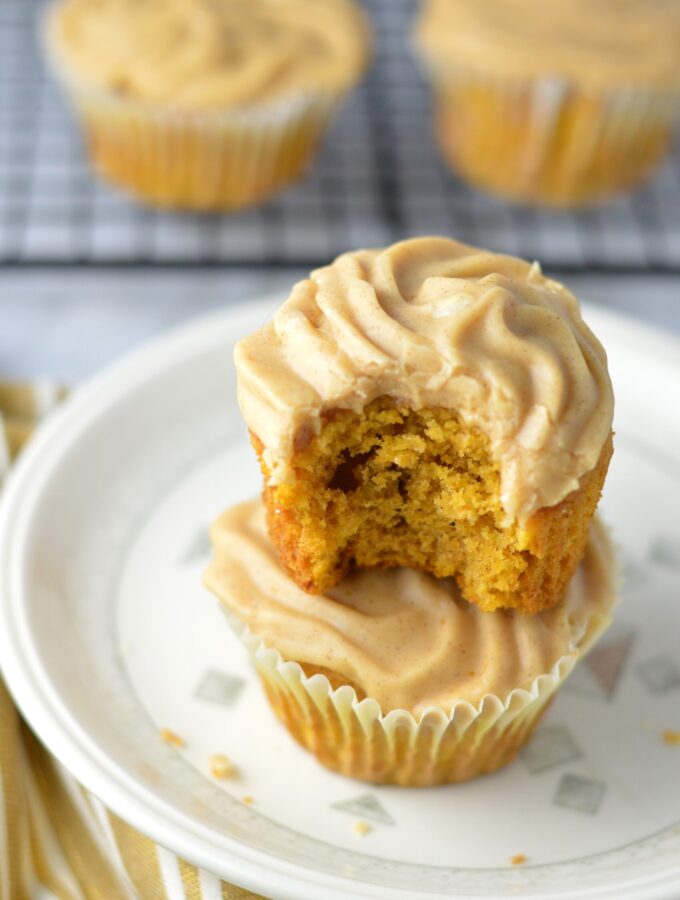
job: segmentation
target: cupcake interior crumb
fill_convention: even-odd
[[[175,747],[180,748],[185,746],[185,743],[184,739],[169,728],[163,728],[160,732],[160,736],[163,741],[168,744]]]
[[[559,600],[570,557],[579,558],[599,491],[596,486],[585,514],[572,518],[568,509],[546,542],[539,513],[523,527],[518,524],[504,525],[499,467],[492,458],[488,437],[477,429],[466,426],[453,411],[441,408],[409,409],[387,398],[378,398],[359,414],[346,410],[332,410],[318,434],[293,456],[294,480],[269,489],[269,526],[282,558],[301,588],[318,593],[331,589],[353,565],[360,568],[410,566],[443,577],[455,575],[464,596],[487,610],[517,605],[530,613]],[[550,604],[544,601],[553,592]]]
[[[217,779],[227,779],[236,776],[236,769],[225,754],[216,753],[211,755],[209,760],[210,766],[210,772],[211,776]]]
[[[352,827],[353,832],[359,837],[363,837],[370,833],[372,829],[369,823],[365,821],[361,820],[357,820]]]

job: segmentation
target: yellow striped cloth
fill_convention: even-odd
[[[243,900],[259,896],[229,883],[171,854],[116,816],[76,781],[37,740],[22,721],[6,689],[0,679],[0,900],[33,900],[42,887],[62,900],[209,900]],[[25,384],[0,383],[0,489],[11,464],[38,424],[64,396],[64,390],[47,383]]]

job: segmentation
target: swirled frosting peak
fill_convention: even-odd
[[[302,90],[344,91],[356,81],[365,66],[369,47],[368,27],[354,0],[157,0],[64,0],[56,5],[50,19],[50,45],[66,72],[90,85],[147,102],[183,109],[209,109],[261,102]]]
[[[358,411],[380,395],[394,398],[414,408],[439,407],[455,410],[467,424],[487,434],[501,474],[501,501],[508,521],[525,521],[537,510],[560,502],[596,464],[612,426],[613,397],[604,350],[581,318],[578,301],[564,286],[543,276],[538,265],[472,248],[449,239],[432,237],[404,241],[382,250],[363,250],[346,254],[299,283],[271,321],[236,346],[235,357],[239,377],[238,398],[248,426],[264,445],[264,457],[273,485],[291,477],[290,463],[297,444],[319,430],[325,412],[336,407]]]
[[[585,555],[560,604],[530,617],[511,611],[484,612],[461,599],[453,579],[438,579],[409,569],[365,570],[352,574],[326,595],[312,596],[299,589],[284,570],[267,535],[264,510],[260,500],[240,504],[224,513],[212,528],[214,556],[205,578],[206,585],[250,631],[287,659],[337,672],[380,703],[382,710],[405,709],[418,714],[432,705],[448,710],[459,699],[476,706],[488,693],[505,700],[513,689],[530,689],[536,678],[547,673],[564,657],[578,658],[609,623],[615,601],[612,552],[605,530],[595,519]]]
[[[525,78],[566,79],[577,84],[600,89],[637,88],[676,92],[680,89],[680,0],[532,0],[425,0],[416,30],[417,41],[427,61],[448,70],[462,66],[475,71],[521,80]]]

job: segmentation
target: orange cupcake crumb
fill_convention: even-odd
[[[169,728],[165,728],[160,731],[160,738],[166,743],[177,748],[181,748],[185,746],[185,741],[177,734]]]
[[[213,754],[210,758],[210,773],[214,778],[221,779],[233,778],[236,773],[236,769],[226,755],[222,754]]]

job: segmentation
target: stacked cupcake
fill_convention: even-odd
[[[264,498],[225,511],[213,528],[214,557],[205,579],[250,650],[273,709],[296,739],[324,764],[347,775],[376,782],[419,786],[464,780],[508,764],[528,738],[560,684],[609,624],[615,602],[612,553],[605,530],[593,517],[612,453],[613,396],[603,348],[582,320],[578,302],[565,287],[543,276],[538,266],[438,238],[422,238],[344,255],[298,284],[271,322],[236,345],[239,399],[264,476]]]

